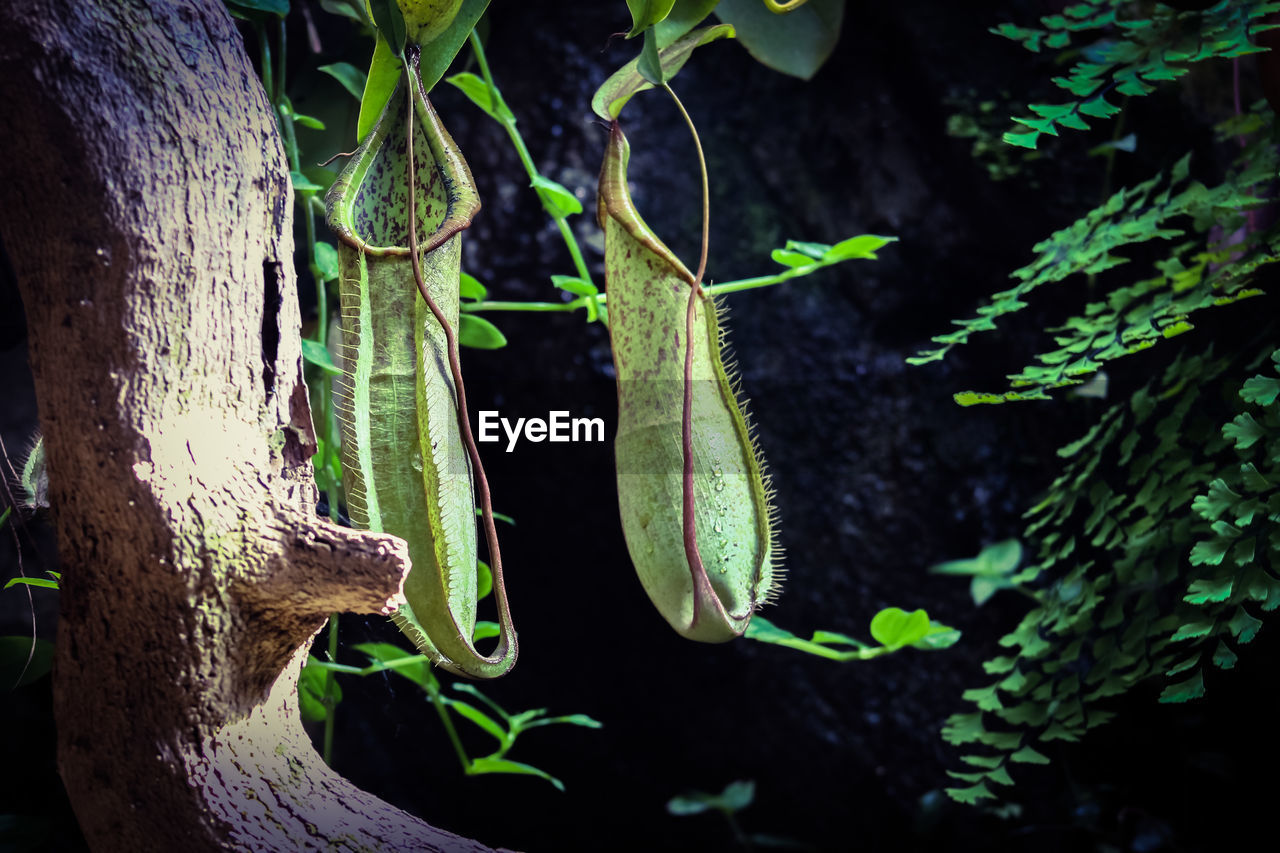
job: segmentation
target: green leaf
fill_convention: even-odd
[[[275,15],[281,18],[286,17],[290,9],[289,0],[225,0],[228,6],[244,11]]]
[[[1225,438],[1235,441],[1236,450],[1246,450],[1265,434],[1264,428],[1254,420],[1250,413],[1242,413],[1234,418],[1232,422],[1222,427],[1222,433]]]
[[[1009,755],[1009,759],[1014,762],[1037,764],[1049,764],[1050,760],[1045,756],[1030,747],[1024,747]]]
[[[572,714],[538,720],[526,726],[528,728],[535,726],[557,724],[566,724],[595,729],[603,728],[603,724],[587,715],[583,714]]]
[[[505,744],[508,740],[509,735],[505,727],[474,706],[461,700],[448,697],[444,699],[448,706],[462,717],[470,721],[498,740],[500,744]]]
[[[1263,406],[1271,406],[1280,394],[1280,379],[1260,376],[1255,376],[1245,381],[1239,396],[1248,402]]]
[[[818,264],[819,260],[801,252],[784,249],[774,249],[771,253],[771,257],[775,262],[787,267],[794,268],[804,267]]]
[[[1192,582],[1188,588],[1188,594],[1183,597],[1184,601],[1200,605],[1225,601],[1230,598],[1234,585],[1234,579],[1230,576],[1216,579],[1200,579]]]
[[[666,809],[669,813],[675,816],[686,816],[703,813],[709,811],[713,808],[705,799],[706,795],[702,795],[703,799],[696,795],[677,796],[667,802]]]
[[[932,566],[928,571],[935,574],[984,576],[1003,576],[1015,570],[1021,562],[1023,553],[1021,543],[1014,538],[985,546],[975,558],[949,561]]]
[[[468,769],[468,775],[497,773],[508,774],[531,775],[541,778],[551,783],[557,790],[564,791],[564,786],[562,782],[544,771],[530,765],[505,759],[489,756],[472,759]]]
[[[968,743],[980,742],[985,733],[983,725],[981,711],[967,714],[955,714],[948,718],[941,732],[943,739],[956,746]]]
[[[1234,637],[1241,643],[1251,642],[1256,636],[1262,625],[1261,621],[1247,612],[1243,606],[1239,606],[1232,618],[1228,621],[1227,625]]]
[[[718,795],[699,791],[690,792],[667,801],[667,812],[676,816],[683,816],[701,813],[711,809],[730,814],[740,811],[750,805],[754,801],[755,783],[751,780],[740,780],[729,783]]]
[[[51,671],[54,653],[54,644],[48,640],[36,639],[33,646],[32,638],[28,636],[2,636],[0,640],[0,690],[7,692],[37,681]],[[14,732],[6,732],[11,737]]]
[[[460,315],[458,341],[460,346],[464,346],[481,349],[497,349],[503,347],[507,344],[507,340],[500,330],[491,322],[475,315],[465,313]]]
[[[748,625],[744,634],[746,638],[757,641],[786,647],[831,660],[844,661],[866,658],[869,650],[866,644],[841,634],[822,631],[815,632],[811,640],[803,640],[792,633],[775,625],[763,617],[754,615]],[[851,645],[851,649],[832,649],[829,645]]]
[[[970,787],[962,788],[948,788],[944,791],[955,801],[965,804],[972,805],[983,799],[996,799],[983,781]]]
[[[402,62],[392,52],[385,39],[379,34],[377,38],[361,101],[357,127],[357,141],[363,141],[373,129],[394,92],[397,84],[402,77]]]
[[[962,638],[962,632],[957,629],[936,622],[930,621],[928,633],[921,639],[911,644],[915,648],[926,650],[938,650],[948,648],[956,644]]]
[[[1222,478],[1217,478],[1211,482],[1207,494],[1198,496],[1192,501],[1192,509],[1207,521],[1215,521],[1237,503],[1241,500],[1241,496],[1233,491]]]
[[[626,0],[633,19],[633,25],[626,38],[630,39],[642,33],[665,19],[670,13],[675,4],[675,0]]]
[[[515,122],[516,118],[499,94],[494,104],[493,94],[487,83],[480,77],[470,72],[463,72],[446,78],[446,82],[454,86],[464,93],[471,101],[493,119],[500,122]]]
[[[539,196],[546,211],[554,218],[562,219],[583,212],[583,207],[578,198],[564,186],[542,175],[537,175],[531,180],[531,185]]]
[[[296,123],[310,129],[321,130],[325,129],[324,123],[318,119],[314,117],[297,113],[293,113],[293,118]]]
[[[339,82],[352,96],[359,100],[362,96],[366,84],[367,74],[346,61],[319,66],[318,70],[329,75]]]
[[[995,593],[1001,590],[1015,588],[1014,584],[1009,579],[975,576],[970,583],[970,594],[975,606],[981,606],[993,597]]]
[[[324,700],[326,682],[330,671],[315,665],[321,661],[309,654],[307,664],[303,667],[299,681],[299,702],[301,714],[305,721],[318,722],[327,718],[327,710]],[[332,699],[335,708],[342,698],[341,685],[334,681]]]
[[[810,79],[826,61],[838,41],[845,7],[844,0],[812,0],[784,15],[772,14],[760,0],[722,0],[714,11],[721,20],[734,26],[742,43],[756,60],[777,71],[806,80]]]
[[[1212,658],[1213,663],[1221,669],[1233,669],[1239,658],[1234,651],[1229,648],[1223,640],[1220,640],[1216,648]]]
[[[393,56],[402,59],[407,39],[407,25],[397,0],[367,0],[372,16],[380,37],[384,40]]]
[[[438,691],[438,683],[430,671],[430,665],[425,657],[405,650],[393,644],[387,643],[365,643],[352,646],[355,650],[367,656],[371,662],[387,665],[388,668],[416,684],[429,694]]]
[[[481,600],[488,596],[492,591],[493,582],[492,579],[492,571],[489,565],[485,561],[477,559],[477,600]]]
[[[464,272],[460,273],[460,294],[462,298],[477,300],[484,300],[487,296],[487,289],[474,277]]]
[[[501,636],[501,627],[495,622],[482,620],[478,620],[476,623],[472,633],[473,642],[489,638]]]
[[[335,280],[339,277],[338,254],[336,248],[330,243],[322,241],[317,241],[314,248],[313,261],[321,278],[327,281]]]
[[[639,56],[626,64],[608,78],[594,94],[592,100],[593,111],[606,122],[616,119],[628,100],[639,92],[652,89],[653,85],[644,79],[638,71]],[[695,48],[724,37],[733,37],[734,31],[732,26],[723,24],[697,29],[683,36],[659,52],[660,62],[665,80],[673,78],[683,66]]]
[[[659,49],[665,48],[703,21],[717,5],[720,0],[677,0],[666,18],[659,22],[655,26]]]
[[[815,260],[823,260],[833,247],[828,244],[806,241],[787,240],[785,250],[802,254],[807,256]]]
[[[579,296],[591,297],[598,294],[598,288],[593,284],[575,276],[552,275],[551,280],[554,286],[558,288]]]
[[[877,259],[876,250],[891,242],[897,241],[898,237],[888,237],[876,235],[860,235],[839,242],[825,252],[822,259],[827,262],[836,262],[851,259]]]
[[[294,191],[322,191],[325,189],[322,185],[315,183],[306,177],[302,172],[296,171],[291,171],[290,176]]]
[[[666,76],[662,66],[656,36],[652,30],[646,30],[644,37],[642,50],[638,59],[636,70],[643,79],[654,86],[662,86],[666,80]]]
[[[928,634],[930,622],[926,611],[918,609],[909,613],[897,607],[890,607],[879,611],[871,620],[870,631],[873,638],[887,648],[893,649],[912,644],[924,638]]]
[[[424,93],[430,93],[450,66],[489,5],[490,0],[463,0],[462,4],[450,25],[438,36],[422,47],[419,68]]]
[[[60,588],[57,580],[39,578],[17,577],[9,580],[5,584],[4,589],[8,589],[14,586],[22,585],[29,587],[47,588],[56,590]]]
[[[317,165],[304,167],[302,171],[303,175],[312,183],[320,187],[322,191],[327,191],[331,186],[337,175],[333,170]]]
[[[344,17],[363,25],[372,26],[372,22],[368,17],[363,0],[320,0],[320,4],[323,9],[331,14]]]
[[[308,339],[302,339],[302,353],[304,360],[319,367],[330,375],[340,376],[344,373],[335,365],[329,352],[325,346],[314,340]]]
[[[1202,670],[1198,669],[1192,676],[1182,681],[1166,686],[1159,698],[1160,703],[1179,703],[1203,697],[1205,692]]]

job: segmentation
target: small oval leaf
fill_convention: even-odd
[[[458,339],[460,345],[480,349],[497,349],[507,345],[507,340],[501,331],[489,321],[475,315],[463,313],[459,319],[459,332]]]
[[[342,371],[335,365],[329,352],[325,346],[314,340],[302,339],[302,353],[304,360],[319,367],[327,373],[333,375],[342,375]]]
[[[536,175],[531,182],[531,186],[535,189],[548,213],[554,217],[562,219],[570,215],[580,214],[583,210],[581,202],[574,194],[561,184],[541,175]]]
[[[870,627],[872,637],[887,648],[894,649],[920,641],[928,634],[930,623],[926,610],[918,609],[909,613],[897,607],[890,607],[882,610],[873,617]]]
[[[336,248],[328,242],[320,241],[316,243],[313,255],[313,260],[320,275],[326,281],[337,279],[339,274],[338,255]]]
[[[339,62],[320,66],[318,70],[327,74],[339,82],[354,98],[361,99],[367,78],[367,74],[349,63]]]
[[[575,276],[552,275],[551,280],[554,286],[561,289],[579,296],[593,296],[598,294],[598,288],[593,284]]]
[[[476,278],[464,272],[460,274],[460,295],[464,298],[476,300],[482,300],[486,298],[487,294],[487,290]]]
[[[493,119],[502,122],[508,121],[515,122],[515,117],[500,96],[494,103],[493,93],[486,82],[478,76],[470,72],[463,72],[446,78],[446,82],[454,86],[464,93],[471,101]]]

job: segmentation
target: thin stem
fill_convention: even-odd
[[[541,176],[516,125],[515,119],[494,82],[480,38],[473,29],[469,37],[472,50],[488,89],[492,114],[505,129],[527,174],[532,181]],[[572,259],[578,277],[587,282],[593,281],[577,240],[564,215],[547,210],[559,230]]]
[[[417,235],[415,158],[414,153],[415,95],[418,90],[417,56],[405,63],[408,104],[407,124],[408,202],[410,257],[417,287],[444,334],[448,360],[457,399],[457,417],[462,440],[471,462],[475,488],[480,501],[493,581],[493,589],[503,633],[498,653],[504,652],[510,640],[511,618],[505,592],[501,559],[488,483],[470,424],[455,332],[427,288],[422,274]]]
[[[482,311],[523,311],[542,312],[571,311],[585,307],[587,297],[582,297],[573,301],[560,303],[537,302],[482,301],[462,304],[462,310],[471,313]],[[603,295],[595,297],[603,302]]]
[[[265,26],[260,20],[254,20],[254,31],[257,36],[260,53],[260,71],[265,92],[274,105],[278,105],[279,101],[275,89],[271,47],[268,38]]]
[[[322,756],[326,765],[332,766],[332,756],[336,715],[336,674],[332,669],[325,671],[325,678],[322,703],[325,711],[322,752]],[[330,661],[336,661],[338,650],[338,613],[332,613],[329,620],[328,637],[328,654]]]
[[[381,661],[373,663],[365,667],[359,667],[328,661],[315,661],[308,664],[313,667],[340,674],[345,674],[363,677],[389,670],[397,670],[408,665],[417,665],[430,662],[429,658],[421,653],[416,655],[409,655],[389,661]]]
[[[286,36],[284,20],[282,17],[276,17],[276,24],[278,49],[276,54],[277,70],[275,81],[277,88],[275,95],[275,100],[279,101],[283,99],[285,92],[286,66]]]
[[[471,775],[471,761],[467,754],[450,716],[438,681],[428,672],[430,687],[427,692],[461,764],[464,774]]]
[[[607,292],[590,297],[582,297],[563,303],[540,302],[480,301],[462,303],[462,311],[469,313],[492,311],[569,312],[586,308],[588,301],[593,300],[602,305],[607,304],[608,299]],[[707,294],[719,295],[776,285],[794,278],[803,277],[833,264],[816,261],[812,266],[788,269],[776,274],[736,280],[703,286],[702,291]]]
[[[696,517],[696,498],[694,484],[694,457],[692,441],[694,330],[698,300],[704,298],[701,283],[706,270],[709,242],[709,184],[704,154],[696,128],[680,100],[665,82],[663,87],[671,97],[687,123],[696,147],[701,175],[702,195],[702,239],[699,262],[688,297],[685,324],[685,346],[681,435],[683,469],[682,476],[682,521],[684,550],[695,588],[709,583],[697,544]],[[701,595],[695,594],[691,625],[698,623]]]
[[[723,807],[721,811],[729,825],[736,842],[745,850],[752,850],[753,848],[749,838],[742,829],[735,817],[732,810]]]
[[[702,194],[702,240],[698,267],[694,277],[695,289],[699,289],[706,270],[709,245],[709,180],[704,153],[696,127],[681,101],[668,84],[664,83],[663,87],[674,101],[690,130],[696,148],[700,170]]]

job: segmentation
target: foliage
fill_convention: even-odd
[[[1231,121],[1219,130],[1223,139],[1249,129],[1254,137],[1224,181],[1211,189],[1190,177],[1190,155],[1183,156],[1168,172],[1114,194],[1107,202],[1035,246],[1037,260],[1011,274],[1019,282],[1011,289],[997,293],[970,320],[958,321],[959,330],[932,338],[943,347],[925,351],[907,360],[915,366],[941,359],[956,345],[968,342],[973,333],[995,330],[997,319],[1027,307],[1026,296],[1039,286],[1101,273],[1128,262],[1116,250],[1154,240],[1174,241],[1164,259],[1155,262],[1156,276],[1111,289],[1104,299],[1089,302],[1083,313],[1050,330],[1057,348],[1037,356],[1037,362],[1009,376],[1011,390],[997,393],[961,392],[955,398],[962,405],[1048,398],[1051,389],[1083,384],[1108,361],[1139,352],[1194,328],[1188,317],[1199,310],[1227,305],[1263,293],[1252,285],[1256,269],[1280,259],[1280,231],[1274,228],[1237,235],[1237,230],[1248,223],[1247,211],[1264,203],[1256,194],[1273,178],[1278,162],[1269,111],[1261,104],[1248,121]]]
[[[1280,9],[1280,3],[1260,0],[1221,1],[1202,11],[1179,11],[1161,3],[1139,5],[1120,0],[1089,0],[1066,7],[1061,13],[1042,17],[1040,28],[1004,24],[991,31],[1024,44],[1027,49],[1038,52],[1042,46],[1060,50],[1074,48],[1085,57],[1072,66],[1066,77],[1055,77],[1052,82],[1073,96],[1067,102],[1029,106],[1035,116],[1013,119],[1030,130],[1005,134],[1004,140],[1012,145],[1034,149],[1041,134],[1058,135],[1058,128],[1088,130],[1088,118],[1110,118],[1122,109],[1105,99],[1112,92],[1126,97],[1150,94],[1160,83],[1185,76],[1193,63],[1217,57],[1234,58],[1264,50],[1251,43],[1250,36],[1276,26],[1260,22],[1263,17]],[[1092,34],[1094,40],[1080,44]]]
[[[960,632],[954,628],[932,621],[924,610],[918,609],[909,613],[899,608],[891,607],[879,611],[871,620],[869,631],[878,645],[872,645],[840,633],[828,631],[815,631],[810,640],[804,640],[758,615],[753,617],[744,636],[757,641],[782,646],[835,661],[867,660],[909,647],[924,650],[939,650],[955,644],[960,639]]]
[[[713,812],[719,813],[726,821],[738,846],[743,849],[768,848],[808,849],[807,845],[789,838],[758,833],[746,833],[738,823],[738,815],[755,801],[756,788],[754,780],[739,780],[729,783],[720,793],[710,793],[702,791],[690,791],[669,800],[666,805],[667,812],[674,816],[688,816]]]
[[[1048,764],[1053,741],[1074,741],[1115,714],[1106,701],[1152,679],[1163,682],[1160,702],[1182,702],[1204,696],[1209,665],[1228,670],[1262,625],[1261,615],[1280,606],[1280,441],[1280,383],[1275,321],[1263,310],[1246,326],[1228,314],[1216,324],[1230,331],[1191,350],[1192,314],[1268,295],[1261,269],[1280,258],[1280,234],[1260,211],[1272,204],[1270,183],[1277,172],[1275,120],[1261,101],[1218,126],[1218,145],[1238,152],[1219,183],[1209,186],[1192,178],[1190,153],[1153,178],[1114,193],[1103,204],[1035,246],[1036,260],[1014,273],[1017,285],[994,296],[955,332],[932,339],[943,346],[908,360],[915,365],[937,360],[978,332],[994,330],[998,319],[1026,307],[1029,293],[1042,285],[1071,280],[1090,289],[1084,311],[1049,330],[1057,347],[1011,376],[1007,392],[956,394],[960,405],[1049,398],[1052,389],[1083,384],[1109,362],[1160,345],[1164,358],[1126,399],[1105,409],[1082,437],[1059,450],[1061,472],[1027,516],[1022,542],[1031,556],[1021,569],[1014,542],[992,546],[974,559],[935,566],[936,573],[969,576],[975,604],[1006,587],[1032,598],[1035,606],[999,644],[1008,651],[983,664],[992,681],[963,695],[976,709],[950,717],[942,735],[965,750],[950,796],[967,804],[996,798],[1021,764]],[[1240,0],[1186,13],[1148,3],[1149,18],[1124,18],[1138,6],[1117,2],[1081,3],[1042,19],[1044,30],[1003,26],[996,31],[1031,48],[1079,49],[1086,57],[1055,83],[1075,96],[1068,104],[1031,107],[1040,118],[1019,120],[1033,130],[1005,140],[1026,147],[1058,126],[1085,130],[1084,117],[1118,113],[1105,94],[1146,95],[1157,82],[1181,77],[1192,62],[1255,52],[1246,36],[1271,27],[1259,21],[1280,5]],[[1156,259],[1154,276],[1124,275],[1129,253],[1139,248]],[[1096,41],[1073,45],[1086,33]]]
[[[930,571],[935,574],[971,576],[970,590],[975,606],[981,606],[1001,589],[1023,589],[1011,579],[1023,559],[1023,550],[1019,540],[1006,540],[986,547],[974,558],[948,561],[931,567]]]
[[[1066,463],[1044,499],[1029,511],[1026,538],[1038,543],[1037,561],[1010,578],[1031,591],[1039,604],[999,643],[1011,652],[983,664],[996,681],[963,694],[978,710],[953,716],[942,733],[951,744],[989,747],[962,758],[974,769],[950,774],[968,785],[948,792],[964,802],[993,796],[990,784],[1011,785],[1010,764],[1046,762],[1045,743],[1074,740],[1112,717],[1102,702],[1152,677],[1170,676],[1160,701],[1180,702],[1204,694],[1204,662],[1229,669],[1237,660],[1232,645],[1250,642],[1261,625],[1252,608],[1268,611],[1280,605],[1280,583],[1275,576],[1274,552],[1280,549],[1280,410],[1274,394],[1280,383],[1274,376],[1257,376],[1240,385],[1231,378],[1238,359],[1207,354],[1182,357],[1123,404],[1112,405],[1086,436],[1058,451]],[[1242,411],[1224,424],[1212,405],[1223,383],[1237,383]],[[1280,350],[1271,356],[1280,369]]]
[[[390,643],[355,644],[354,649],[367,657],[370,664],[362,668],[323,662],[311,656],[303,671],[300,696],[304,720],[325,721],[331,708],[341,697],[340,690],[333,701],[325,697],[324,675],[329,672],[366,676],[379,672],[392,671],[412,682],[422,689],[435,708],[466,775],[501,774],[532,775],[546,780],[559,790],[565,790],[562,782],[544,770],[506,757],[521,733],[543,726],[564,724],[596,729],[602,727],[599,722],[584,714],[548,716],[546,709],[534,709],[514,714],[509,713],[470,684],[454,681],[452,688],[473,698],[488,710],[446,694],[434,674],[428,656],[408,652]],[[469,757],[454,726],[449,712],[472,723],[498,741],[498,747],[490,755]]]

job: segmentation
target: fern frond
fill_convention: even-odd
[[[1139,96],[1155,91],[1159,83],[1183,77],[1194,63],[1213,58],[1233,58],[1266,50],[1253,44],[1250,37],[1273,27],[1260,19],[1280,9],[1280,3],[1255,0],[1217,4],[1203,11],[1182,12],[1160,3],[1150,6],[1150,17],[1120,18],[1133,5],[1122,0],[1092,0],[1067,7],[1062,14],[1041,17],[1042,28],[1025,28],[1005,23],[991,31],[1019,42],[1036,53],[1043,47],[1062,50],[1076,43],[1086,58],[1073,66],[1065,77],[1052,78],[1055,85],[1072,95],[1065,103],[1029,105],[1033,115],[1013,120],[1029,130],[1004,134],[1005,143],[1034,150],[1041,134],[1058,135],[1058,128],[1088,130],[1088,118],[1110,118],[1121,109],[1108,101],[1106,95]],[[1098,36],[1091,44],[1079,45],[1080,35],[1098,30]]]
[[[1127,262],[1118,250],[1154,240],[1179,240],[1164,259],[1155,263],[1156,276],[1110,290],[1104,299],[1088,304],[1083,313],[1050,330],[1058,347],[1035,357],[1038,362],[1010,375],[1009,391],[988,393],[966,391],[955,395],[961,405],[1047,398],[1051,389],[1081,384],[1108,361],[1138,352],[1193,328],[1189,318],[1198,311],[1261,295],[1264,291],[1250,286],[1257,269],[1280,259],[1280,227],[1250,232],[1247,211],[1264,203],[1258,196],[1280,164],[1272,131],[1257,133],[1236,167],[1221,184],[1211,188],[1189,177],[1189,155],[1181,159],[1169,172],[1114,194],[1107,202],[1035,246],[1036,260],[1012,274],[1019,284],[996,295],[969,320],[957,321],[960,329],[931,339],[944,346],[907,359],[914,366],[943,358],[952,347],[969,341],[972,334],[995,329],[997,319],[1025,308],[1027,295],[1037,288],[1079,274],[1091,276]],[[1256,109],[1265,111],[1265,121],[1252,125],[1256,128],[1270,126],[1273,117],[1260,103]],[[1232,121],[1232,131],[1244,124]]]
[[[986,747],[962,759],[975,767],[962,774],[969,785],[1010,785],[1009,764],[1044,763],[1043,744],[1055,740],[1074,741],[1113,716],[1103,702],[1150,678],[1170,678],[1160,701],[1183,701],[1204,694],[1204,658],[1225,669],[1235,664],[1237,645],[1253,638],[1262,623],[1251,611],[1280,607],[1280,580],[1275,576],[1280,543],[1280,378],[1255,375],[1239,391],[1247,409],[1224,427],[1214,405],[1241,358],[1216,358],[1209,352],[1193,358],[1181,357],[1127,402],[1111,407],[1083,438],[1059,450],[1066,464],[1043,500],[1027,512],[1026,540],[1038,543],[1038,562],[1011,578],[1040,602],[1000,644],[1009,651],[983,665],[997,680],[963,694],[977,710],[950,718],[942,736],[953,744]],[[950,791],[964,800],[973,787]],[[1280,373],[1280,350],[1271,356]]]

